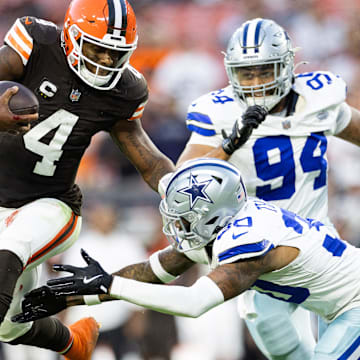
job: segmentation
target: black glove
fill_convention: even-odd
[[[242,121],[241,121],[243,125],[241,129],[239,129],[238,121],[236,121],[233,127],[232,132],[228,137],[226,133],[223,129],[222,131],[222,135],[224,139],[222,145],[223,150],[229,155],[232,155],[234,151],[240,148],[249,138],[254,128],[258,127],[260,123],[264,121],[268,113],[268,112],[265,108],[258,105],[254,105],[247,108],[245,112],[242,116]]]
[[[47,286],[43,286],[33,290],[26,294],[22,302],[22,313],[15,315],[10,319],[14,322],[23,323],[36,320],[56,314],[61,311],[67,308],[66,301],[66,296],[59,296],[55,295],[53,291]]]
[[[65,277],[52,279],[47,281],[47,284],[56,296],[69,295],[80,295],[107,294],[113,280],[113,276],[109,274],[103,269],[99,263],[88,255],[85,250],[81,249],[81,254],[88,266],[81,268],[69,265],[53,265],[53,270],[58,271],[63,271],[72,273],[74,275]]]

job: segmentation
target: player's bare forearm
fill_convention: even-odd
[[[221,265],[211,272],[208,276],[215,282],[222,292],[225,300],[227,300],[237,296],[251,287],[251,286],[256,280],[260,274],[254,266],[245,261],[236,263]]]
[[[151,268],[150,263],[148,261],[140,263],[134,264],[127,266],[120,270],[112,274],[114,275],[136,280],[143,282],[154,283],[161,283],[161,282],[156,276],[153,272]]]
[[[137,169],[144,179],[153,190],[157,191],[159,180],[167,173],[174,171],[174,163],[168,158],[156,147],[143,129],[138,119],[131,122],[119,121],[112,130],[112,137],[122,151]]]
[[[169,247],[160,252],[159,257],[160,262],[163,268],[169,273],[175,276],[181,275],[195,264],[193,261],[192,261],[182,253],[178,252],[175,248],[169,246]]]
[[[226,154],[222,147],[220,146],[216,148],[211,146],[206,145],[192,144],[188,144],[185,148],[183,152],[180,156],[177,162],[176,167],[181,166],[185,161],[193,159],[202,157],[206,157],[217,158],[223,160],[229,160],[230,155]]]
[[[146,167],[141,173],[144,179],[149,185],[153,190],[158,191],[158,185],[161,178],[168,173],[174,171],[175,167],[173,163],[159,152],[161,156],[159,156],[155,161],[153,157],[149,163],[153,163],[154,167]]]
[[[194,263],[185,256],[177,251],[173,247],[169,247],[159,252],[159,260],[163,268],[169,273],[175,276],[180,275],[190,268]],[[139,263],[130,265],[112,274],[119,276],[143,282],[154,283],[162,283],[155,274],[152,269],[149,261]]]

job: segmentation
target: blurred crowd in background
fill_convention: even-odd
[[[360,110],[360,0],[130,0],[137,18],[139,43],[130,63],[146,76],[150,89],[150,97],[142,121],[144,127],[157,146],[175,162],[182,151],[190,134],[185,125],[186,108],[197,96],[227,85],[222,55],[231,34],[245,20],[257,17],[271,18],[287,29],[294,45],[299,48],[296,57],[297,62],[308,61],[296,69],[296,73],[317,70],[328,70],[343,77],[348,86],[348,103]],[[145,259],[152,252],[168,244],[161,233],[161,220],[158,213],[159,196],[149,188],[112,142],[108,134],[102,133],[94,138],[82,162],[77,180],[84,193],[84,226],[79,241],[61,257],[53,258],[51,262],[69,262],[81,265],[79,250],[82,246],[111,272],[127,264]],[[77,307],[60,314],[69,324],[86,314],[92,314],[103,324],[95,359],[108,360],[252,360],[263,359],[254,346],[236,313],[236,302],[225,304],[196,319],[177,318],[148,311],[119,302],[92,307]],[[360,247],[360,218],[358,205],[360,201],[360,149],[337,139],[330,139],[328,149],[329,171],[329,213],[342,237]],[[50,20],[61,26],[69,0],[0,0],[0,36],[1,40],[17,17],[29,15]],[[46,351],[28,350],[30,348],[2,346],[1,360],[54,360],[57,356]],[[186,274],[181,284],[192,283],[195,277],[208,270],[200,267]],[[43,279],[53,275],[45,269]]]

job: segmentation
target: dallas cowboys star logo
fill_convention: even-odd
[[[211,183],[212,179],[201,182],[198,182],[196,178],[191,173],[190,178],[189,186],[176,191],[183,194],[189,196],[190,200],[190,209],[192,209],[198,199],[200,199],[210,203],[214,203],[213,202],[205,191],[208,186]]]

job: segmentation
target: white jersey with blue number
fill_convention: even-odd
[[[229,158],[229,162],[239,168],[243,175],[249,195],[258,197],[268,201],[275,202],[279,206],[289,209],[303,216],[318,218],[327,223],[327,160],[326,156],[327,140],[326,136],[339,133],[348,125],[351,115],[349,106],[345,103],[346,93],[346,85],[342,79],[328,72],[314,72],[297,75],[293,89],[299,96],[294,113],[286,118],[284,114],[268,115],[266,119],[258,128],[254,130],[249,140]],[[232,126],[241,116],[246,109],[239,104],[234,98],[231,86],[209,93],[195,100],[189,107],[187,117],[187,126],[193,133],[188,143],[207,145],[216,147],[220,145],[222,141],[221,129],[231,134]]]
[[[329,228],[318,221],[304,219],[291,212],[259,199],[250,198],[248,202],[232,220],[230,224],[218,234],[213,246],[213,267],[263,255],[277,246],[288,246],[298,248],[300,252],[296,259],[281,269],[261,275],[251,288],[277,299],[297,304],[320,315],[327,321],[331,321],[344,312],[352,308],[360,306],[360,250],[340,239]]]

